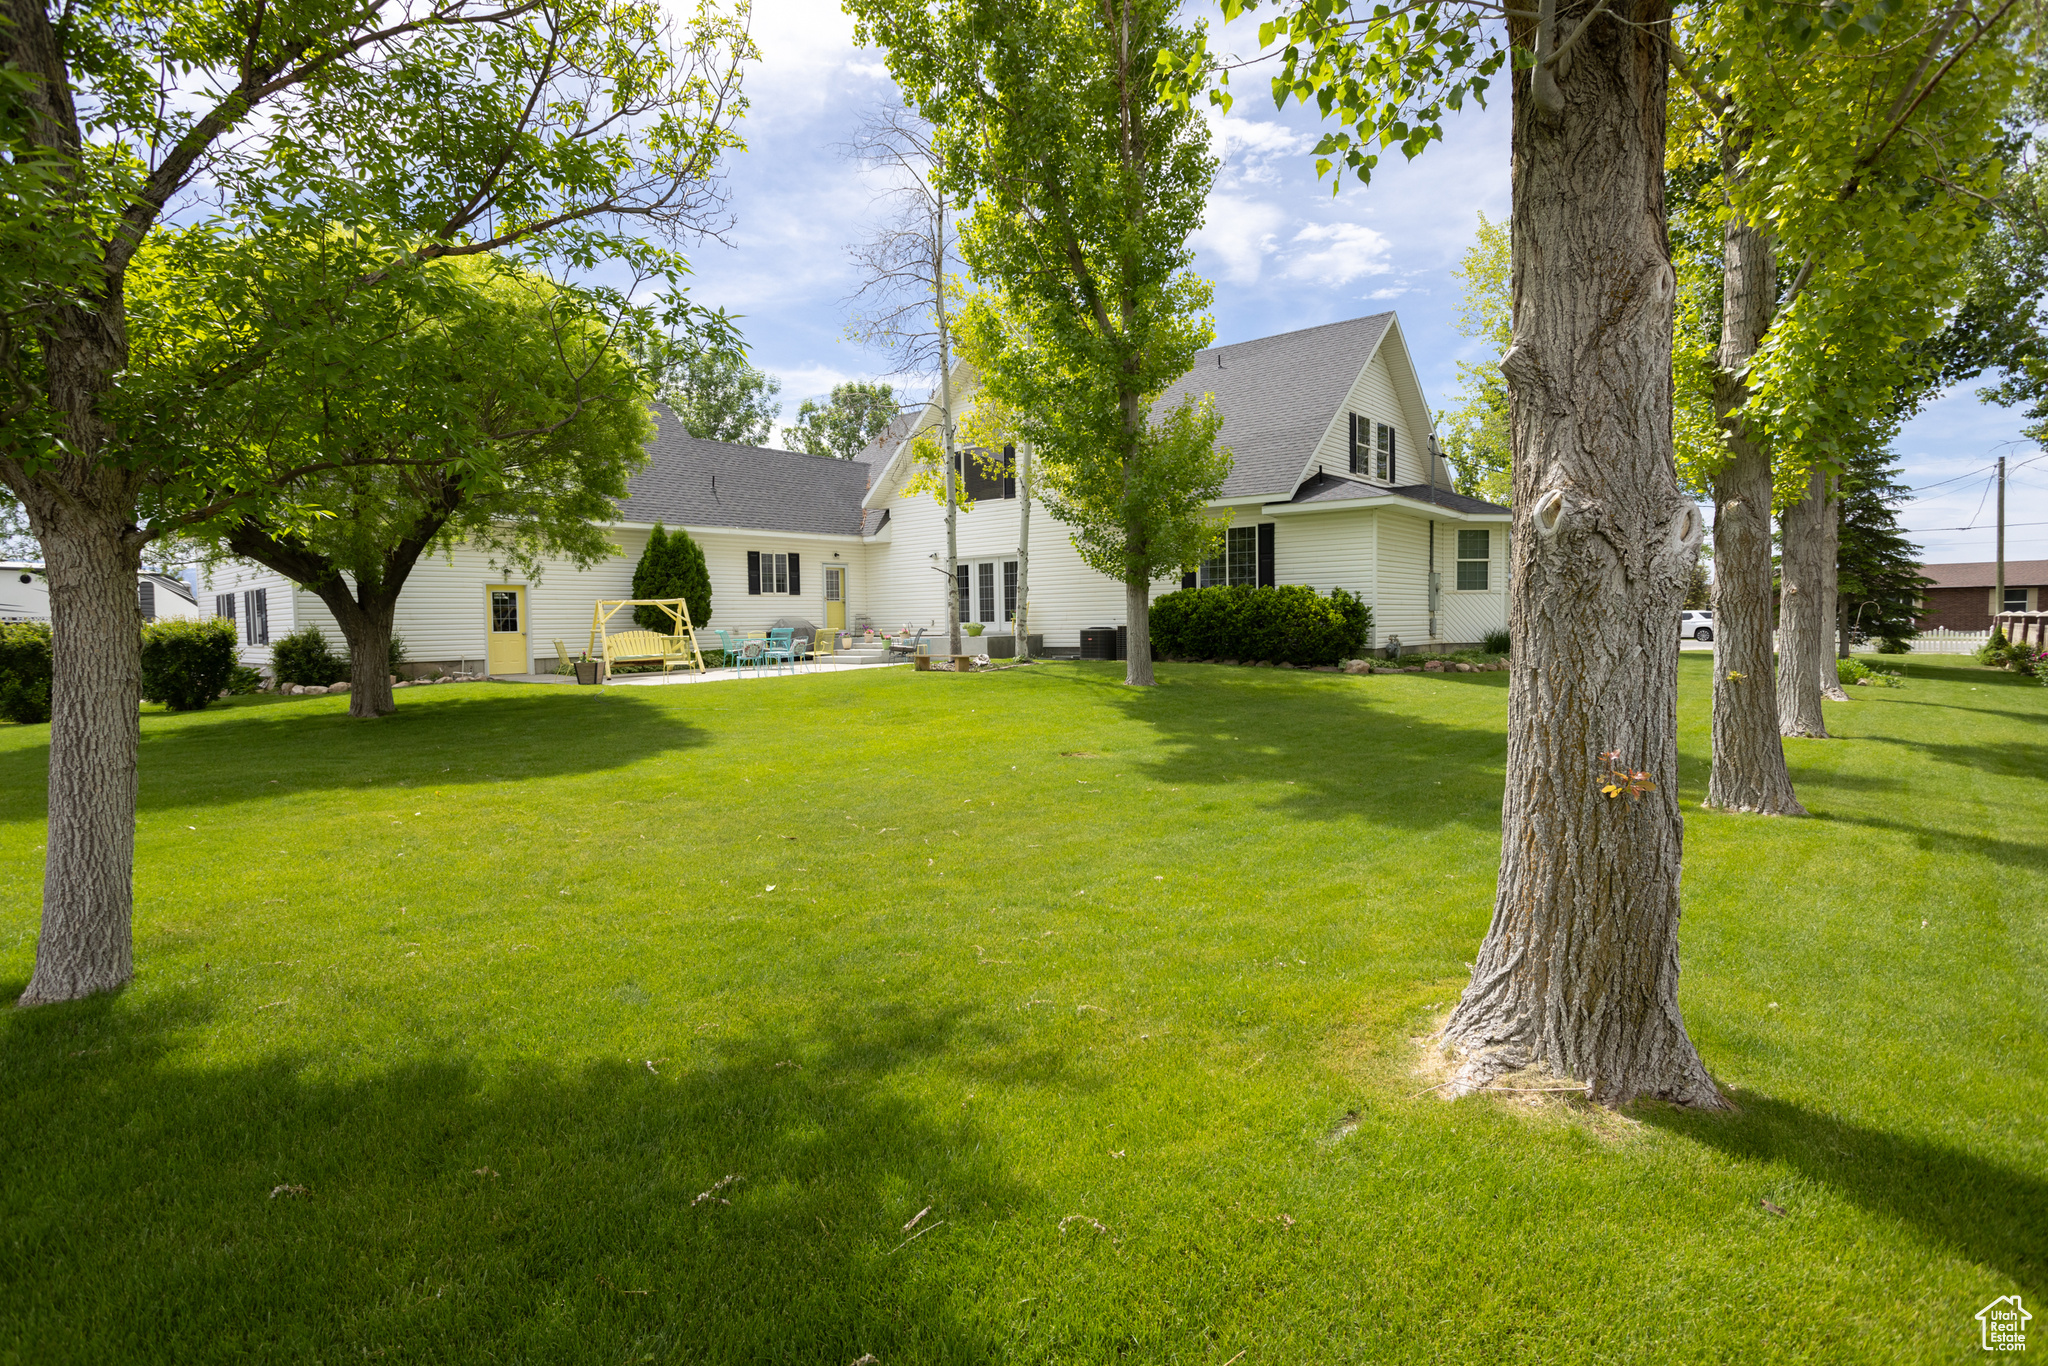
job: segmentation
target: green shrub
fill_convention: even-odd
[[[176,712],[204,709],[227,684],[237,665],[237,635],[233,622],[218,617],[198,620],[176,619],[151,622],[143,625],[141,645],[141,693],[144,700],[165,704]]]
[[[41,724],[50,720],[52,671],[51,628],[47,623],[0,623],[0,719],[25,724]]]
[[[1994,624],[1985,642],[1975,653],[1976,660],[1981,664],[1996,666],[2002,665],[2005,661],[2004,655],[2009,643],[2001,627]]]
[[[1876,653],[1891,655],[1910,653],[1910,647],[1906,638],[1886,636],[1879,639],[1875,647]]]
[[[1844,685],[1855,685],[1897,688],[1905,686],[1904,681],[1898,674],[1877,669],[1853,658],[1836,660],[1838,681]]]
[[[325,686],[348,679],[350,673],[348,662],[333,652],[326,638],[317,627],[309,625],[276,640],[272,648],[273,674],[279,683],[307,686]]]
[[[684,528],[671,533],[656,523],[633,577],[631,592],[636,599],[683,599],[687,602],[691,624],[700,629],[710,623],[712,610],[710,578],[704,552]],[[678,629],[666,610],[655,607],[633,608],[633,620],[640,628],[671,635]]]
[[[1334,663],[1357,655],[1371,629],[1371,610],[1360,599],[1339,588],[1326,599],[1307,586],[1252,587],[1242,586],[1182,589],[1155,600],[1149,618],[1154,649],[1166,658],[1228,658],[1313,665]]]
[[[250,695],[259,691],[263,681],[263,676],[258,670],[238,663],[231,671],[225,687],[231,695]]]
[[[1484,638],[1482,649],[1484,653],[1503,655],[1510,653],[1511,641],[1510,633],[1504,629],[1488,632]]]

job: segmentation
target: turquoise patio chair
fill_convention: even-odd
[[[768,632],[766,659],[780,671],[795,672],[795,627],[770,628]]]

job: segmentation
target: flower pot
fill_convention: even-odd
[[[599,681],[599,663],[595,661],[576,661],[574,667],[576,680],[579,685],[596,685]]]

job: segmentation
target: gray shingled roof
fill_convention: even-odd
[[[1221,497],[1287,496],[1395,314],[1388,312],[1198,352],[1192,370],[1163,394],[1154,409],[1161,413],[1187,394],[1213,393],[1217,410],[1225,416],[1218,442],[1231,448],[1235,460]]]
[[[656,404],[651,411],[659,430],[648,448],[648,465],[629,479],[629,497],[618,505],[621,521],[848,535],[861,533],[861,503],[871,469],[861,462],[692,438],[667,408]]]
[[[1387,488],[1328,474],[1319,473],[1303,483],[1290,502],[1296,504],[1335,502],[1392,495],[1437,506],[1462,514],[1506,514],[1510,509],[1484,500],[1456,493],[1448,489],[1420,484]]]

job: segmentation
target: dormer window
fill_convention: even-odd
[[[1377,441],[1375,457],[1375,473],[1378,478],[1391,484],[1396,481],[1396,432],[1390,424],[1377,424]]]
[[[1349,414],[1349,471],[1355,475],[1369,475],[1371,464],[1372,424],[1370,420],[1354,412]]]

